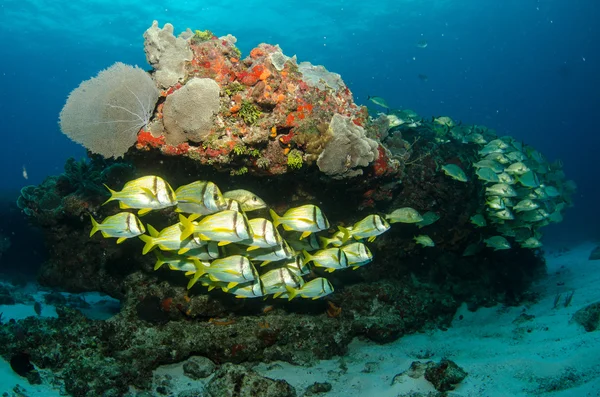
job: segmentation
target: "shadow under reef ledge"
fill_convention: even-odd
[[[386,183],[369,177],[345,181],[322,179],[310,166],[291,175],[244,175],[243,179],[198,164],[189,159],[166,157],[146,151],[143,157],[126,156],[126,164],[93,160],[88,164],[69,163],[64,176],[48,178],[42,185],[24,190],[20,205],[31,221],[42,229],[49,256],[38,274],[40,284],[74,292],[101,291],[121,301],[121,312],[109,320],[91,320],[71,308],[58,308],[59,319],[29,318],[0,326],[0,354],[8,360],[25,351],[37,369],[55,377],[74,396],[123,395],[131,385],[146,391],[151,385],[152,371],[160,365],[181,362],[194,355],[205,356],[217,363],[268,362],[278,360],[304,365],[344,353],[354,337],[365,337],[378,343],[389,343],[406,334],[448,326],[459,304],[467,301],[471,310],[499,303],[516,304],[530,298],[526,288],[545,271],[541,251],[516,248],[504,251],[485,249],[469,257],[461,255],[468,244],[480,240],[480,234],[468,220],[482,198],[476,184],[460,184],[440,174],[433,160],[425,158],[419,166],[408,167],[400,183],[395,183],[373,207],[358,209],[372,186]],[[317,203],[333,224],[351,224],[371,212],[389,213],[392,209],[409,206],[422,213],[432,209],[442,216],[436,223],[426,227],[437,246],[423,249],[412,240],[421,230],[410,224],[396,225],[369,245],[375,259],[366,267],[327,274],[336,292],[321,300],[238,299],[217,289],[209,292],[199,284],[187,291],[187,277],[164,266],[154,271],[155,255],[142,255],[143,241],[134,238],[121,245],[97,235],[89,238],[90,214],[102,219],[118,210],[116,205],[100,206],[107,198],[102,183],[115,188],[138,176],[158,172],[175,187],[198,179],[214,181],[223,191],[238,188],[251,189],[279,212],[301,203]],[[178,214],[167,208],[144,215],[143,220],[159,229],[177,221]],[[437,153],[454,150],[447,144]],[[82,172],[95,178],[81,180]],[[316,268],[314,277],[324,274]]]

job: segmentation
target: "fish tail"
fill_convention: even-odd
[[[341,226],[338,226],[339,231],[343,233],[342,242],[343,244],[349,240],[351,236],[351,232],[348,229]]]
[[[143,248],[142,253],[144,255],[151,251],[156,245],[156,243],[155,239],[151,236],[144,234],[143,234],[139,236],[139,237],[145,244]]]
[[[159,232],[153,227],[149,224],[147,224],[147,229],[151,237],[157,237],[159,234]]]
[[[291,301],[293,298],[297,296],[298,292],[299,291],[295,289],[287,285],[286,284],[286,288],[288,295],[288,301]]]
[[[181,234],[180,239],[182,241],[183,241],[193,234],[194,230],[194,226],[191,220],[180,214],[179,219],[184,228]]]
[[[101,229],[101,225],[95,221],[95,220],[91,214],[90,216],[92,223],[92,228],[90,232],[89,237],[92,237],[95,233]]]
[[[327,238],[322,236],[318,237],[318,238],[321,244],[323,249],[326,249],[328,246],[333,240],[334,239]]]
[[[281,223],[280,217],[277,214],[274,210],[270,209],[269,212],[272,218],[272,222],[275,228],[279,226]]]
[[[307,263],[308,263],[313,260],[313,258],[306,250],[302,250],[302,257],[303,255],[302,261],[304,267]]]
[[[104,205],[111,201],[116,200],[119,198],[119,192],[116,191],[111,189],[108,185],[104,184],[104,185],[107,189],[111,195],[111,197],[105,201],[102,205]]]
[[[157,260],[155,263],[154,269],[155,271],[159,269],[164,263],[167,263],[164,260],[164,258],[157,250],[156,254]]]

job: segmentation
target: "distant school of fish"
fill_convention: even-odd
[[[184,272],[189,278],[188,289],[198,283],[210,289],[219,288],[240,298],[271,297],[292,299],[296,297],[317,299],[333,293],[333,286],[325,277],[317,277],[305,282],[304,277],[311,274],[311,266],[329,272],[349,268],[356,269],[372,261],[373,255],[363,241],[371,242],[378,236],[390,229],[390,222],[416,223],[423,222],[423,226],[434,222],[440,217],[432,213],[425,219],[413,208],[400,208],[385,216],[374,214],[367,216],[350,227],[339,226],[331,236],[323,235],[332,227],[319,207],[309,204],[292,208],[280,215],[270,208],[270,220],[258,217],[249,219],[248,213],[268,207],[264,201],[247,190],[236,190],[222,193],[215,183],[208,181],[196,181],[173,190],[167,182],[158,176],[146,176],[126,183],[120,192],[107,188],[112,196],[105,202],[118,201],[120,209],[137,210],[140,216],[152,211],[172,207],[179,213],[179,222],[159,231],[149,224],[144,225],[133,212],[125,211],[106,217],[101,224],[91,217],[92,226],[90,237],[99,232],[106,238],[117,238],[118,245],[129,238],[139,237],[144,243],[142,251],[143,255],[153,252],[156,257],[155,271],[165,265],[171,270]],[[418,236],[417,241],[425,246],[434,246],[433,241],[425,236]],[[262,273],[256,270],[268,265],[268,270]]]

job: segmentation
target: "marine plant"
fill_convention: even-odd
[[[246,100],[243,100],[239,112],[240,117],[243,119],[246,124],[251,125],[255,123],[262,114],[258,107],[251,102]]]
[[[287,158],[287,166],[292,169],[299,169],[302,167],[303,163],[303,156],[302,152],[296,149],[293,149],[288,153]]]

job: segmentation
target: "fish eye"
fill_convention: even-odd
[[[216,192],[213,194],[213,198],[216,202],[218,199],[219,198],[217,193]]]
[[[252,201],[257,201],[257,197],[256,196],[252,196]]]

